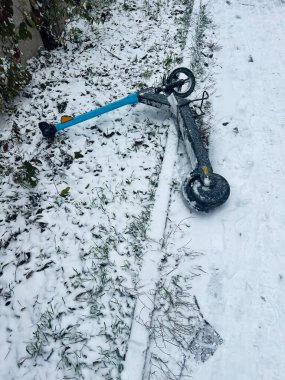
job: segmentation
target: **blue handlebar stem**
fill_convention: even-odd
[[[124,106],[129,105],[137,104],[139,101],[138,95],[135,93],[133,93],[121,99],[101,107],[88,112],[81,115],[79,115],[68,121],[67,122],[55,124],[56,131],[59,131],[67,128],[90,119]]]

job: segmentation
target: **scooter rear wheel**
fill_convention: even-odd
[[[213,173],[209,178],[209,185],[205,185],[198,174],[191,177],[191,176],[186,179],[182,187],[182,192],[185,199],[189,206],[194,209],[201,212],[208,212],[213,209],[223,204],[228,198],[230,194],[230,187],[228,183],[225,178],[220,175]]]

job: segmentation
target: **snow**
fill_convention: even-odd
[[[225,176],[231,185],[231,196],[227,205],[216,212],[209,218],[192,224],[193,232],[192,246],[209,253],[206,260],[200,263],[209,275],[193,284],[193,288],[205,313],[224,339],[224,343],[214,356],[194,375],[193,379],[283,379],[285,370],[284,355],[285,328],[283,322],[285,316],[284,287],[283,277],[285,268],[284,207],[284,191],[285,177],[281,167],[285,134],[284,123],[284,111],[285,83],[283,73],[285,60],[284,45],[284,26],[285,8],[281,1],[268,1],[232,2],[228,5],[221,1],[211,3],[211,9],[217,28],[217,38],[224,47],[216,54],[217,64],[215,68],[216,92],[213,98],[213,107],[215,115],[214,128],[211,141],[213,164],[217,171]],[[195,233],[201,230],[202,225],[206,233],[202,242],[197,240]]]
[[[215,64],[212,70],[215,80],[215,92],[211,94],[213,118],[211,123],[210,156],[215,171],[227,178],[231,187],[231,195],[227,203],[207,216],[194,214],[189,222],[189,235],[179,239],[175,236],[171,241],[178,248],[191,239],[189,246],[194,251],[204,252],[194,262],[206,272],[199,276],[191,283],[192,289],[206,318],[220,335],[224,341],[212,357],[201,365],[189,364],[191,377],[198,380],[223,379],[284,379],[284,346],[285,330],[283,321],[285,316],[284,291],[284,206],[284,172],[281,168],[284,149],[284,79],[282,75],[284,64],[284,3],[276,1],[268,2],[263,1],[235,2],[216,1],[208,4],[215,24],[215,39],[221,47],[215,54]],[[169,215],[170,224],[178,225],[188,215],[178,193],[173,199]],[[193,266],[184,261],[180,273],[189,272]]]
[[[43,52],[39,58],[30,62],[33,73],[33,81],[15,101],[9,113],[1,117],[1,208],[0,227],[1,249],[1,296],[0,335],[3,342],[0,349],[0,379],[85,378],[118,379],[122,370],[134,309],[144,245],[171,119],[169,113],[141,105],[122,108],[105,117],[92,120],[58,134],[53,144],[43,138],[37,126],[39,121],[57,122],[62,114],[76,115],[125,96],[145,86],[158,83],[169,66],[181,58],[181,38],[176,35],[186,27],[182,17],[186,4],[170,2],[146,4],[121,1],[111,6],[112,18],[103,24],[90,25],[81,20],[70,25],[71,30],[78,29],[83,30],[81,41],[65,40],[65,47],[50,53]]]
[[[187,378],[203,380],[249,380],[258,379],[283,380],[285,371],[284,354],[285,329],[284,324],[285,227],[284,194],[285,176],[282,163],[285,136],[284,101],[285,95],[284,64],[285,6],[282,0],[208,1],[206,11],[212,22],[203,14],[205,2],[194,1],[192,15],[185,14],[186,1],[118,1],[110,7],[112,17],[103,24],[90,25],[81,20],[69,25],[83,31],[81,41],[65,40],[65,47],[32,60],[33,81],[11,106],[10,113],[0,118],[1,215],[0,220],[0,338],[0,379],[98,379],[167,380]],[[226,203],[209,214],[202,214],[189,210],[182,197],[181,186],[189,174],[190,166],[183,143],[178,144],[170,113],[141,105],[126,107],[58,133],[53,144],[43,139],[37,127],[38,121],[56,122],[62,114],[76,115],[125,96],[143,86],[159,83],[165,71],[178,65],[190,67],[196,75],[196,90],[192,97],[199,97],[205,88],[209,93],[211,105],[205,104],[204,126],[210,126],[209,153],[214,171],[228,179],[232,193]],[[30,178],[23,177],[25,160],[32,164]]]
[[[174,123],[169,130],[159,182],[156,192],[155,203],[152,210],[147,237],[148,242],[144,250],[143,263],[140,272],[140,280],[138,284],[139,293],[138,293],[129,340],[127,353],[123,371],[121,376],[122,380],[130,380],[136,377],[140,378],[143,376],[147,350],[149,343],[149,328],[152,323],[152,316],[155,303],[155,286],[159,279],[159,265],[163,257],[163,249],[165,226],[167,218],[173,169],[176,157],[178,138]]]

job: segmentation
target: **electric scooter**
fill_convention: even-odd
[[[226,179],[220,175],[214,172],[208,156],[208,152],[204,144],[200,133],[190,108],[190,103],[198,99],[192,100],[185,99],[193,92],[195,85],[195,77],[190,69],[183,67],[179,67],[171,72],[164,81],[163,85],[159,87],[153,87],[144,89],[137,93],[133,93],[121,99],[83,114],[74,117],[66,116],[62,116],[60,123],[52,124],[45,122],[40,122],[39,127],[44,137],[51,139],[55,137],[56,133],[60,131],[82,122],[127,105],[133,105],[139,103],[143,103],[150,106],[169,109],[175,119],[178,131],[185,145],[186,151],[189,158],[192,169],[189,175],[184,181],[182,187],[182,193],[188,205],[197,211],[203,212],[207,212],[223,204],[228,198],[230,194],[230,187]],[[203,102],[207,98],[208,94],[204,91],[202,98],[197,100]]]

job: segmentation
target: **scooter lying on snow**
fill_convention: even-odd
[[[154,88],[147,88],[138,93],[131,94],[126,97],[91,111],[75,117],[63,116],[60,123],[56,124],[50,124],[46,122],[40,122],[39,127],[44,137],[49,138],[54,138],[56,132],[65,129],[74,125],[124,106],[142,103],[159,108],[164,107],[171,110],[172,114],[175,118],[179,133],[182,137],[193,169],[190,174],[185,180],[182,187],[182,192],[185,199],[190,207],[198,211],[207,212],[222,204],[228,199],[230,192],[230,187],[225,178],[218,174],[214,173],[209,158],[208,153],[205,147],[189,106],[191,101],[185,99],[193,92],[195,85],[195,78],[192,72],[188,68],[180,67],[171,72],[164,82],[163,86]],[[203,102],[208,93],[204,92],[202,99],[195,99]]]

